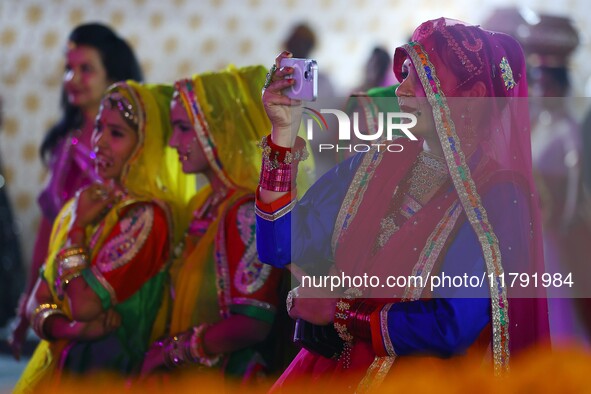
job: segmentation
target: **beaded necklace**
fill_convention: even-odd
[[[372,249],[372,255],[376,254],[400,228],[404,222],[418,212],[422,207],[432,196],[433,191],[439,190],[449,178],[446,165],[443,159],[425,151],[421,151],[412,166],[400,183],[395,189],[388,209],[385,216],[380,222],[380,231]]]

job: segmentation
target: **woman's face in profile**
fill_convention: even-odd
[[[431,107],[429,104],[423,88],[420,82],[419,77],[411,61],[407,58],[402,65],[402,70],[401,72],[402,80],[396,91],[401,112],[409,113],[415,115],[417,119],[417,124],[409,130],[417,137],[424,137],[436,133]]]
[[[84,110],[93,107],[98,108],[104,93],[110,83],[108,79],[106,70],[102,62],[100,54],[98,50],[90,46],[81,45],[72,47],[66,52],[66,61],[63,80],[65,92],[69,103]]]
[[[178,153],[180,161],[182,165],[183,172],[188,173],[198,173],[203,172],[210,166],[197,139],[197,134],[187,112],[184,107],[178,95],[176,93],[171,103],[170,120],[173,128],[173,132],[169,141],[169,146],[176,149]]]
[[[108,106],[102,105],[98,114],[92,141],[93,149],[96,155],[95,162],[95,168],[97,173],[102,179],[119,181],[121,177],[124,167],[130,158],[138,143],[138,136],[137,131],[128,124],[123,118],[118,109]]]

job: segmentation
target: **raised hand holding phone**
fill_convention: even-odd
[[[318,77],[318,69],[317,62],[311,59],[291,58],[281,58],[280,67],[291,67],[294,71],[289,78],[293,78],[296,82],[290,87],[285,89],[283,93],[287,96],[293,99],[297,99],[307,101],[314,101],[317,99],[318,89],[317,83]]]

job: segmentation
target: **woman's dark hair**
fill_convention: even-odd
[[[564,66],[550,67],[552,66],[538,66],[536,67],[528,67],[528,72],[529,82],[532,83],[538,78],[543,75],[547,76],[550,80],[546,83],[550,82],[552,85],[560,91],[555,93],[565,96],[569,90],[571,85],[570,80],[568,68]]]
[[[143,82],[143,75],[138,61],[133,51],[127,42],[118,36],[115,32],[105,25],[97,23],[88,23],[76,27],[69,35],[68,41],[77,45],[82,45],[94,48],[99,52],[102,63],[106,71],[107,79],[113,82],[131,79],[139,82]],[[61,104],[63,111],[61,119],[47,131],[40,148],[40,156],[45,163],[59,141],[71,130],[80,127],[83,120],[81,110],[68,102],[65,91],[62,85]]]
[[[392,57],[383,47],[376,46],[372,51],[370,58],[366,64],[366,73],[365,82],[368,88],[379,86],[383,81],[386,75],[386,73],[391,72],[392,66]]]
[[[316,35],[312,29],[305,23],[301,23],[294,26],[290,34],[285,43],[285,48],[292,53],[295,58],[307,58],[309,54],[316,45]]]

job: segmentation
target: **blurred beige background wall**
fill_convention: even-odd
[[[332,77],[333,83],[343,94],[359,83],[361,69],[374,45],[381,44],[391,51],[408,37],[414,27],[423,20],[445,16],[476,24],[482,22],[496,7],[518,5],[514,1],[492,0],[316,0],[0,0],[0,93],[4,102],[4,123],[0,137],[0,157],[19,227],[26,261],[30,258],[39,215],[36,198],[47,176],[38,156],[38,147],[47,128],[59,115],[59,98],[63,64],[63,51],[67,34],[77,24],[88,21],[101,21],[112,26],[133,45],[142,64],[147,80],[151,82],[166,82],[197,72],[217,69],[231,63],[239,66],[258,63],[271,64],[292,24],[306,20],[317,32],[320,42],[314,53],[320,67]],[[529,6],[537,11],[564,14],[566,9],[581,33],[581,43],[572,62],[574,95],[582,97],[587,79],[591,76],[591,48],[588,37],[591,30],[591,17],[588,11],[588,0],[521,0],[518,4]]]

